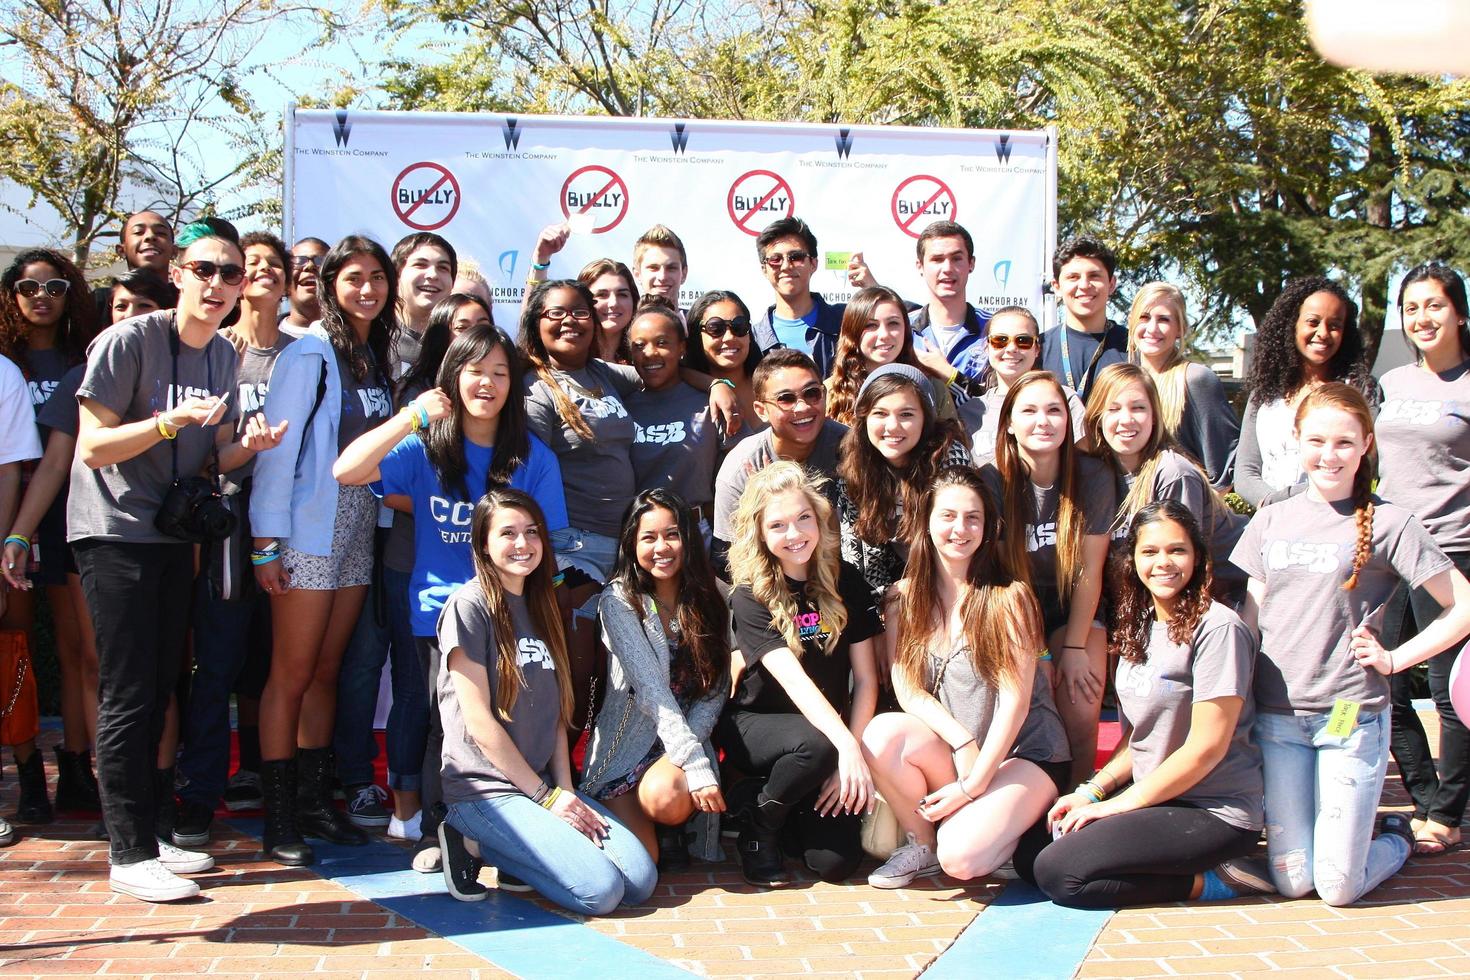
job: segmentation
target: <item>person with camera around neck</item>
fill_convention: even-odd
[[[171,901],[198,895],[198,884],[178,875],[212,867],[209,855],[181,850],[157,838],[156,817],[163,795],[173,791],[155,782],[155,751],[183,658],[193,567],[193,543],[224,534],[217,473],[239,467],[250,455],[278,444],[284,427],[270,428],[260,416],[249,420],[238,444],[232,422],[237,409],[227,397],[236,383],[236,354],[217,329],[238,300],[245,269],[237,232],[227,222],[207,218],[184,229],[171,275],[180,292],[178,308],[135,318],[101,334],[89,349],[87,368],[79,388],[80,423],[67,512],[68,540],[73,545],[99,647],[99,700],[97,762],[104,817],[110,839],[111,889],[147,901]]]

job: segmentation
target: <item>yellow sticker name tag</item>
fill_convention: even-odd
[[[825,253],[825,269],[829,271],[846,271],[849,263],[854,253],[847,251],[830,251]]]
[[[1332,710],[1326,730],[1327,734],[1335,737],[1346,738],[1352,734],[1360,708],[1360,703],[1344,699],[1337,699]]]

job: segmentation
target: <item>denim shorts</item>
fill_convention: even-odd
[[[618,541],[614,537],[570,527],[551,532],[550,539],[559,570],[564,570],[570,567],[579,569],[603,586],[611,579],[618,549]]]

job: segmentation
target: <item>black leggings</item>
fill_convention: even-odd
[[[782,839],[801,853],[808,867],[825,881],[836,882],[850,877],[862,861],[861,818],[856,815],[819,816],[814,808],[822,783],[837,767],[837,750],[803,715],[762,713],[727,709],[716,728],[716,739],[730,764],[752,776],[764,778],[763,791],[768,798],[792,805]]]
[[[1239,829],[1205,810],[1181,804],[1164,804],[1103,818],[1048,844],[1032,861],[1015,860],[1016,871],[1033,882],[1057,904],[1081,908],[1102,909],[1188,900],[1195,876],[1231,858],[1247,854],[1256,846],[1261,832]]]

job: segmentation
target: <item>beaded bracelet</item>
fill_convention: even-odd
[[[31,541],[27,536],[18,534],[10,534],[4,540],[4,544],[8,545],[12,543],[17,543],[21,545],[29,552],[31,548]]]

